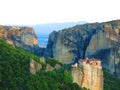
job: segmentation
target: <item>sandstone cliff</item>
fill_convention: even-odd
[[[99,23],[86,24],[82,25],[77,25],[73,27],[66,29],[57,32],[55,31],[50,34],[48,43],[46,53],[45,51],[45,56],[48,57],[52,57],[57,59],[64,63],[71,63],[78,60],[79,58],[83,58],[87,57],[92,58],[96,58],[102,60],[102,66],[108,69],[113,73],[118,76],[120,76],[120,20],[114,20],[114,21]]]
[[[4,26],[0,25],[0,38],[4,39],[5,40],[10,44],[11,44],[15,46],[21,47],[31,51],[34,50],[32,49],[37,47],[37,42],[38,44],[37,39],[37,38],[33,29],[34,28],[25,27],[11,26]]]
[[[85,56],[88,57],[94,57],[102,60],[102,63],[104,67],[110,70],[110,72],[120,77],[120,21],[111,21],[113,22],[109,22],[105,23],[101,31],[99,31],[94,35],[93,35],[87,48]]]
[[[77,63],[74,65],[72,65],[72,72],[73,82],[77,83],[79,86],[89,88],[87,89],[94,90],[103,90],[103,79],[104,81],[103,77],[103,73],[102,68],[101,61],[93,59],[87,59],[83,60],[79,60],[77,65]]]

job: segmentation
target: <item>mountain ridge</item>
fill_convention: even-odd
[[[59,60],[64,63],[72,63],[80,59],[81,58],[96,58],[102,60],[102,64],[105,68],[109,69],[112,74],[114,74],[119,77],[120,75],[120,71],[119,67],[120,63],[120,58],[119,54],[120,50],[119,46],[120,40],[119,41],[120,35],[120,20],[112,20],[114,21],[110,21],[101,23],[90,23],[81,25],[77,25],[73,27],[61,30],[62,31],[55,31],[50,34],[47,47],[45,54],[45,56],[56,58],[58,60]]]

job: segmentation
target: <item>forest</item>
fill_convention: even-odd
[[[46,71],[45,64],[44,64],[40,61],[39,57],[38,57],[31,53],[23,49],[17,47],[13,47],[13,46],[6,43],[5,41],[1,40],[0,41],[0,90],[87,90],[86,88],[82,88],[77,85],[77,84],[72,82],[71,70],[71,66],[69,65],[64,64],[60,63],[56,60],[52,58],[47,59],[46,62],[52,66],[54,67],[56,63],[59,63],[61,66],[61,68],[52,70],[53,71]],[[109,71],[104,69],[104,90],[120,90],[120,79],[119,79],[113,75],[110,74]],[[29,62],[30,58],[32,58],[42,65],[42,69],[35,74],[35,75],[30,73],[29,68]]]

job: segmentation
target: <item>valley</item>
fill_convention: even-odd
[[[72,27],[63,29],[62,30],[54,31],[48,35],[49,34],[43,34],[35,33],[34,29],[30,27],[7,26],[0,25],[0,71],[1,69],[0,78],[0,89],[3,90],[19,90],[17,89],[24,90],[65,90],[85,90],[89,89],[94,90],[96,85],[97,90],[119,90],[120,79],[120,20],[114,20],[106,22],[98,23],[88,23],[81,25],[76,25]],[[77,64],[80,68],[76,67]],[[82,61],[83,59],[83,63],[79,63]],[[71,67],[75,65],[75,68]],[[103,77],[98,77],[101,76]]]

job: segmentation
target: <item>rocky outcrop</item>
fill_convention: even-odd
[[[33,29],[34,28],[25,27],[11,26],[4,26],[0,25],[0,38],[5,40],[10,44],[15,46],[24,48],[30,51],[32,51],[37,47],[39,47],[37,45],[38,41],[37,43],[37,38]]]
[[[103,29],[95,34],[96,35],[93,35],[87,48],[85,56],[91,58],[89,57],[94,57],[102,60],[102,63],[104,67],[110,70],[110,72],[118,76],[119,78],[120,76],[120,65],[119,67],[120,63],[120,21],[113,21],[111,22],[105,23]]]
[[[56,69],[60,69],[61,67],[61,65],[57,63],[56,63],[54,67],[52,66],[48,63],[46,61],[44,57],[40,57],[39,61],[40,60],[39,62],[41,63],[36,62],[34,59],[30,58],[29,63],[29,69],[30,73],[35,74],[42,69],[43,71],[44,69],[47,73],[47,71],[52,71]],[[42,65],[43,65],[43,66],[42,67]]]
[[[73,82],[77,83],[78,85],[82,87],[86,87],[87,89],[94,90],[103,90],[103,79],[104,81],[103,77],[103,73],[102,68],[101,61],[94,59],[86,59],[84,60],[79,60],[77,65],[77,63],[74,65],[72,65],[72,72]]]
[[[35,74],[41,69],[42,69],[42,65],[36,62],[35,60],[31,59],[30,60],[30,64],[29,62],[30,68],[29,66],[30,73]]]
[[[41,63],[46,64],[46,61],[44,57],[40,57],[40,61]]]
[[[50,64],[46,64],[46,71],[51,71],[55,69],[60,69],[61,67],[61,65],[60,64],[56,64],[55,67],[51,66]]]
[[[60,64],[56,64],[55,67],[55,69],[60,69],[61,67],[61,65]]]
[[[45,51],[45,56],[47,57],[51,57],[55,58],[63,63],[71,63],[76,61],[80,58],[86,58],[84,57],[95,58],[100,59],[102,62],[103,67],[104,67],[110,70],[110,72],[120,77],[120,20],[115,20],[113,21],[106,22],[100,23],[96,23],[80,25],[77,25],[73,27],[56,32],[57,31],[55,31],[50,34],[48,43],[46,53]]]
[[[46,64],[46,71],[50,71],[54,70],[54,67],[50,66],[52,65]]]

